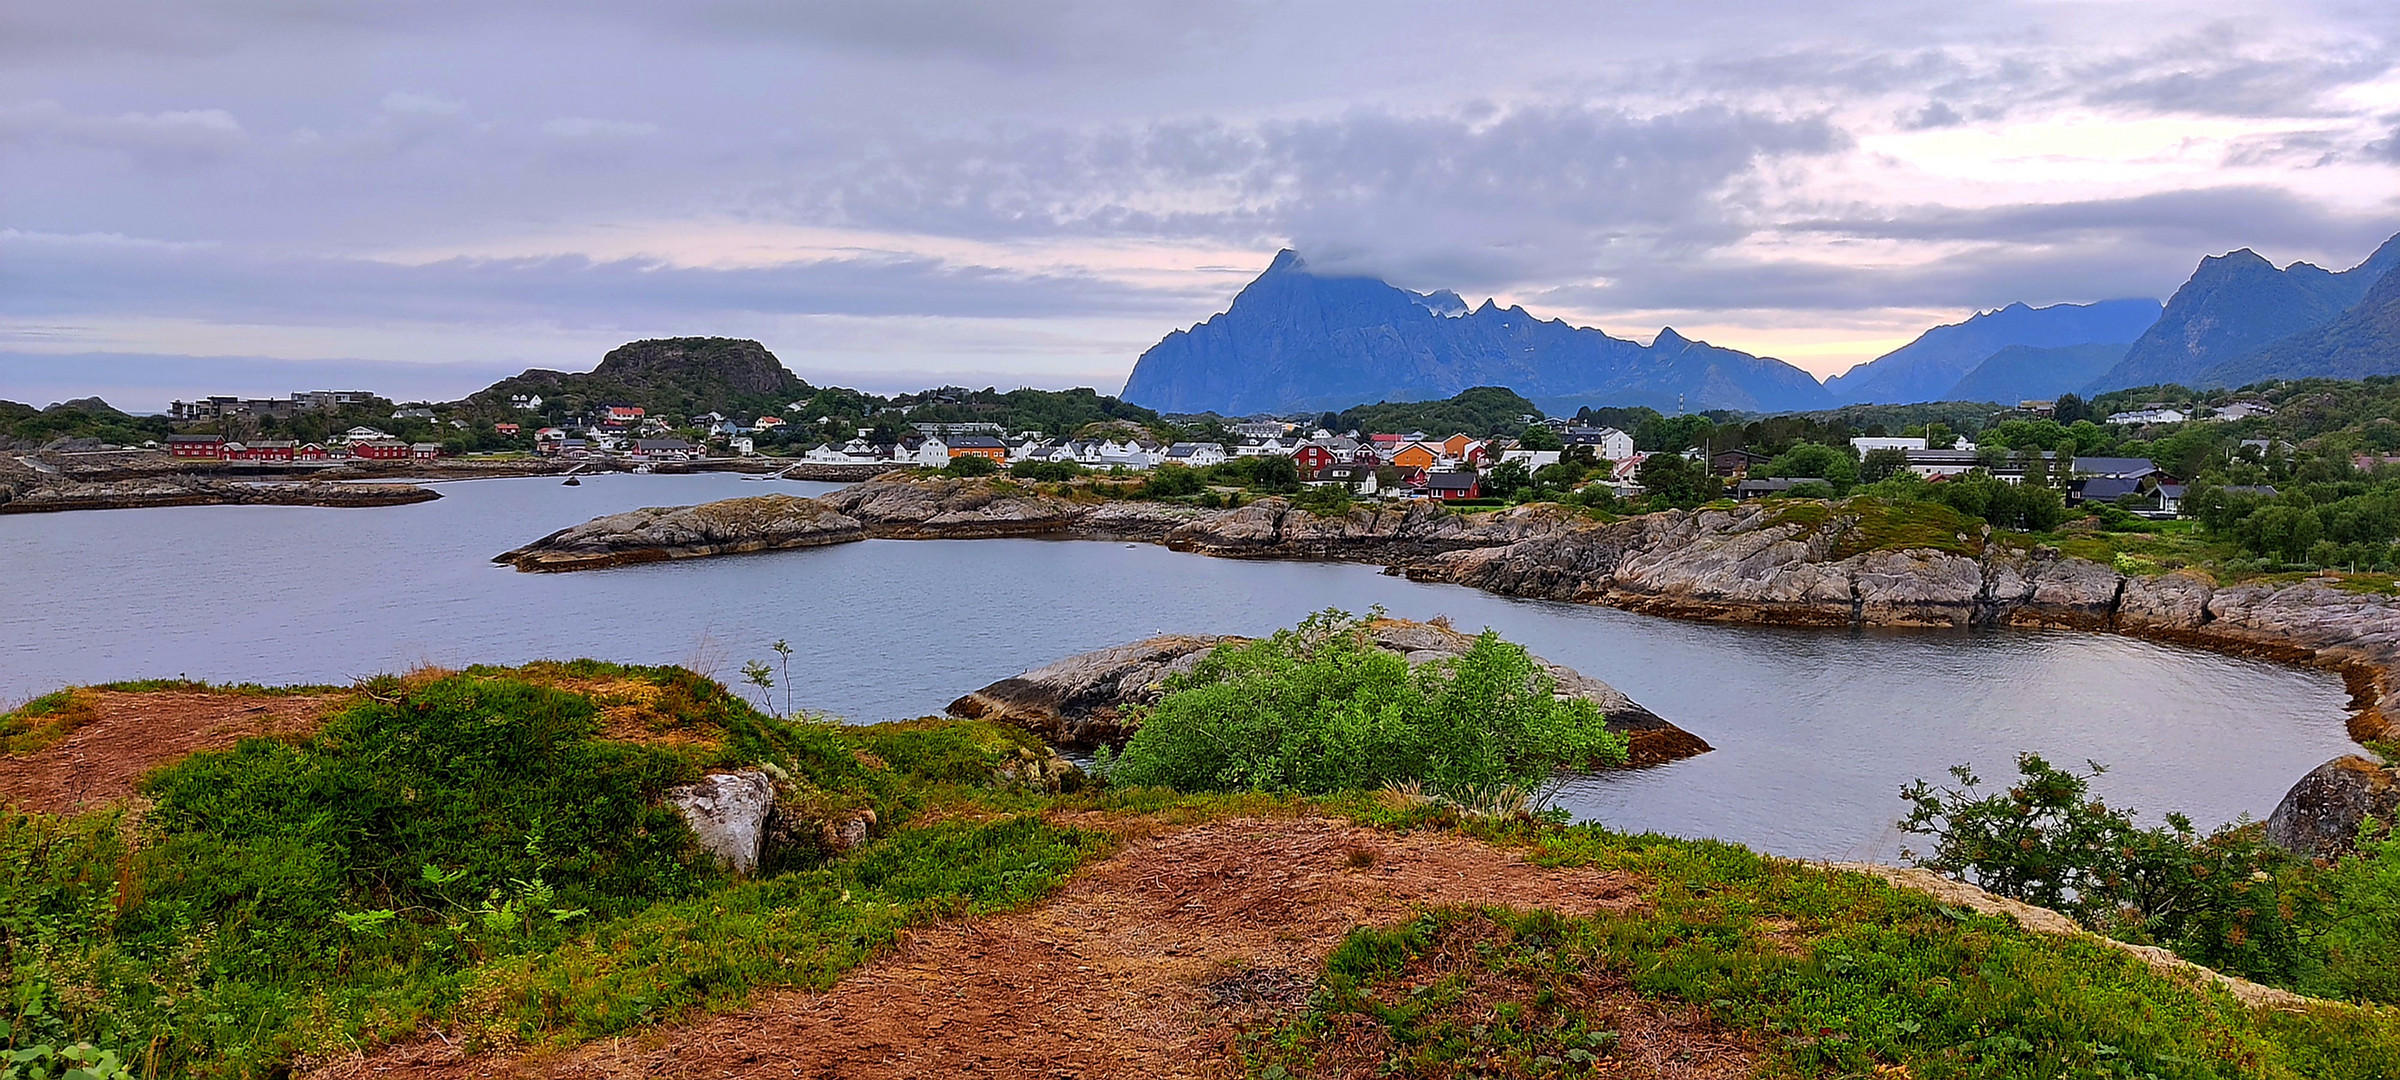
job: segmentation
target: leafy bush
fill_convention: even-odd
[[[1026,480],[1038,482],[1062,482],[1086,475],[1091,471],[1078,463],[1070,461],[1044,461],[1026,460],[1014,463],[1009,468],[1010,475]]]
[[[1557,770],[1624,761],[1626,744],[1589,700],[1554,698],[1555,682],[1520,648],[1487,631],[1458,660],[1411,667],[1402,657],[1374,647],[1361,620],[1330,609],[1259,642],[1220,646],[1188,674],[1173,677],[1158,704],[1138,712],[1138,732],[1104,769],[1113,782],[1200,791],[1252,790],[1321,793],[1419,781],[1445,797],[1470,798],[1507,785],[1531,790],[1548,784]]]
[[[2327,990],[2352,999],[2381,1002],[2400,1002],[2400,965],[2393,961],[2400,953],[2400,837],[2393,836],[2381,822],[2364,821],[2355,852],[2335,865],[2327,876],[2328,910],[2322,944],[2326,966],[2323,982]]]
[[[992,475],[999,471],[999,465],[986,457],[970,454],[953,457],[942,472],[955,477],[979,477]]]
[[[2055,768],[2037,755],[2021,754],[2016,761],[2020,780],[2004,792],[1981,797],[1979,778],[1962,765],[1951,770],[1959,786],[1936,789],[1919,779],[1901,793],[1913,807],[1901,825],[1908,832],[1935,837],[1934,850],[1917,864],[1971,881],[1995,893],[2068,913],[2096,931],[2137,943],[2159,943],[2198,963],[2288,987],[2312,978],[2318,965],[2311,939],[2324,920],[2322,893],[2311,867],[2265,841],[2262,825],[2242,821],[2201,837],[2185,815],[2168,814],[2166,827],[2146,829],[2089,793],[2089,780],[2103,769],[2081,774]]]
[[[1198,472],[1188,467],[1169,463],[1160,465],[1153,469],[1145,482],[1145,493],[1152,496],[1167,497],[1195,495],[1200,492],[1204,485]]]

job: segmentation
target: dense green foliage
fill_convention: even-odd
[[[1554,698],[1555,682],[1522,650],[1488,631],[1459,659],[1411,667],[1402,657],[1374,646],[1363,623],[1345,613],[1329,610],[1261,641],[1220,646],[1189,673],[1172,677],[1160,702],[1140,712],[1138,731],[1105,770],[1112,782],[1200,791],[1252,790],[1322,793],[1416,782],[1456,800],[1476,799],[1505,786],[1527,791],[1547,787],[1557,770],[1624,761],[1625,739],[1605,728],[1605,719],[1588,700]]]
[[[2004,791],[1981,794],[1981,780],[1963,766],[1952,770],[1957,786],[1936,788],[1920,780],[1902,793],[1912,808],[1902,828],[1934,839],[1919,864],[2010,897],[2066,912],[2094,930],[2135,943],[2164,945],[2198,964],[2315,994],[2400,1003],[2400,980],[2392,977],[2389,959],[2400,946],[2400,845],[2372,822],[2355,853],[2327,869],[2266,843],[2262,826],[2245,820],[2201,836],[2183,814],[2168,814],[2160,827],[2141,828],[2129,814],[2090,795],[2091,774],[2058,769],[2036,755],[2019,755],[2018,780]]]
[[[1529,419],[1539,419],[1543,411],[1526,398],[1504,387],[1472,387],[1444,400],[1360,405],[1320,419],[1320,426],[1335,432],[1348,431],[1398,433],[1423,432],[1436,439],[1460,432],[1479,438],[1495,435],[1516,435],[1525,430]]]
[[[910,736],[771,719],[690,672],[581,663],[365,683],[361,699],[297,742],[258,739],[172,764],[143,783],[153,805],[137,820],[113,811],[76,818],[0,814],[0,961],[11,974],[0,1026],[14,1048],[81,1041],[135,1051],[146,1075],[259,1076],[287,1067],[294,1057],[440,1026],[484,1038],[589,1037],[736,1001],[755,985],[823,986],[916,920],[1030,900],[1102,846],[1098,837],[1019,817],[894,830],[939,785],[972,784],[1024,746],[979,724]],[[699,849],[660,791],[707,768],[756,763],[790,779],[781,801],[803,815],[876,809],[890,835],[844,860],[792,843],[758,881],[736,882]],[[915,774],[862,754],[862,744],[914,763],[941,761],[942,776]]]

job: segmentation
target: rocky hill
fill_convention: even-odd
[[[2400,270],[2385,273],[2360,302],[2325,325],[2286,337],[2251,353],[2211,367],[2197,379],[2200,386],[2242,386],[2265,380],[2317,377],[2352,379],[2400,373]]]
[[[714,337],[691,337],[635,341],[612,350],[587,374],[533,368],[468,396],[462,404],[472,409],[503,409],[516,395],[540,395],[546,407],[572,415],[609,404],[639,405],[653,412],[685,416],[714,412],[746,419],[764,413],[780,413],[788,403],[810,397],[816,390],[789,370],[757,341]]]
[[[1476,386],[1506,387],[1557,413],[1585,405],[1646,405],[1669,411],[1719,408],[1764,411],[1822,408],[1830,403],[1813,377],[1789,364],[1687,339],[1667,328],[1648,346],[1487,302],[1469,310],[1453,293],[1417,294],[1373,278],[1316,274],[1294,252],[1285,251],[1217,317],[1169,334],[1140,357],[1122,395],[1125,400],[1169,412],[1241,415],[1259,412],[1335,411],[1371,402],[1437,400]]]
[[[2358,265],[2337,273],[2301,261],[2279,269],[2249,248],[2203,259],[2191,278],[2171,297],[2157,323],[2130,347],[2123,359],[2088,387],[2094,391],[2166,383],[2200,386],[2237,384],[2222,381],[2240,375],[2242,358],[2291,336],[2327,326],[2363,299],[2376,283],[2400,264],[2400,236],[2394,236]],[[2332,374],[2298,363],[2307,350],[2291,353],[2284,364],[2296,375]]]

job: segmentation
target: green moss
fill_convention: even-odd
[[[66,689],[36,698],[0,716],[0,755],[33,752],[50,747],[78,728],[97,718],[97,711],[87,692],[75,689]]]

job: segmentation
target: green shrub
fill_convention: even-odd
[[[1174,464],[1162,464],[1152,470],[1145,482],[1144,489],[1147,495],[1159,497],[1169,497],[1195,495],[1201,492],[1204,485],[1198,472],[1188,467]]]
[[[2363,823],[2355,852],[2335,865],[2325,883],[2330,894],[2323,945],[2326,964],[2324,983],[2328,991],[2357,1000],[2400,1003],[2400,965],[2393,960],[2400,955],[2400,841],[2372,819]]]
[[[1062,482],[1087,475],[1092,471],[1073,461],[1044,461],[1027,460],[1014,463],[1008,469],[1009,474],[1020,479],[1036,482]]]
[[[988,458],[978,455],[968,455],[954,456],[942,471],[948,475],[956,477],[979,477],[992,475],[999,471],[999,465]]]
[[[2066,912],[2094,930],[2137,943],[2166,945],[2189,960],[2244,976],[2291,987],[2312,979],[2320,963],[2312,939],[2324,923],[2322,890],[2311,867],[2264,840],[2263,826],[2244,820],[2201,837],[2182,814],[2168,814],[2165,827],[2147,829],[2088,793],[2091,776],[2055,768],[2037,755],[2023,754],[2016,760],[2020,780],[2004,792],[1979,797],[1980,780],[1964,766],[1952,768],[1958,787],[1935,789],[1920,779],[1902,792],[1913,807],[1901,827],[1935,839],[1933,852],[1917,864],[1967,879],[1995,893]]]
[[[1170,679],[1164,698],[1138,714],[1139,729],[1121,752],[1103,766],[1110,779],[1123,784],[1167,786],[1186,791],[1252,790],[1321,793],[1419,781],[1445,797],[1478,798],[1504,786],[1535,790],[1549,783],[1558,769],[1623,762],[1626,744],[1589,700],[1554,698],[1555,683],[1523,650],[1488,631],[1458,660],[1411,667],[1403,658],[1373,646],[1363,621],[1331,609],[1260,642],[1221,646],[1189,673]]]

